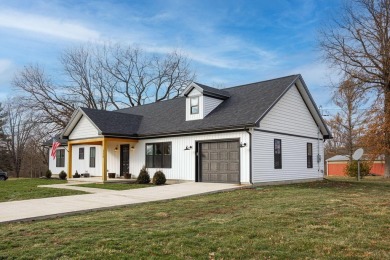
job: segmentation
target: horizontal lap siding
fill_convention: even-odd
[[[77,124],[73,130],[69,137],[70,140],[74,139],[89,138],[97,137],[98,135],[98,131],[92,123],[84,116],[83,116]]]
[[[286,181],[319,178],[323,177],[324,163],[323,144],[323,140],[310,139],[318,137],[318,130],[317,125],[300,94],[296,86],[293,86],[276,104],[264,118],[260,122],[259,130],[270,131],[274,133],[266,132],[254,131],[253,138],[253,179],[254,183],[259,182]],[[282,169],[274,169],[274,139],[282,139]],[[313,168],[307,169],[307,152],[306,147],[307,143],[313,143]],[[318,147],[322,159],[318,165],[317,161]]]
[[[240,141],[248,144],[245,148],[240,148],[240,168],[241,182],[245,183],[249,182],[249,137],[248,133],[243,131],[241,132],[237,132],[199,135],[176,137],[159,138],[147,140],[140,140],[135,146],[135,150],[131,151],[130,160],[130,170],[132,174],[138,175],[141,168],[145,163],[145,143],[166,142],[172,142],[172,168],[168,169],[161,169],[165,174],[168,179],[178,179],[191,181],[195,181],[195,164],[196,160],[195,153],[195,145],[196,141],[200,141],[222,139],[239,139]],[[151,177],[158,169],[148,169]],[[192,150],[185,151],[186,146],[192,146]]]
[[[312,139],[289,136],[255,131],[253,135],[253,183],[280,181],[298,180],[303,179],[319,178],[323,177],[323,159],[319,164],[317,163],[318,145],[318,141]],[[282,169],[274,169],[274,139],[282,139]],[[307,158],[306,147],[307,143],[312,143],[313,147],[313,168],[307,168]],[[319,144],[321,157],[323,158],[323,142],[320,140]]]
[[[317,137],[317,126],[311,114],[303,100],[296,86],[294,86],[285,94],[260,123],[260,129],[304,136]]]
[[[205,117],[220,104],[224,101],[219,99],[208,97],[209,96],[204,96],[203,99],[203,109],[204,117]]]

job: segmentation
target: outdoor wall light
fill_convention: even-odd
[[[130,148],[131,151],[134,151],[135,149],[134,145],[133,147],[132,145]]]
[[[192,146],[185,146],[187,147],[183,150],[191,150],[192,148]]]
[[[118,147],[117,145],[114,149],[115,153],[116,152],[118,151]]]
[[[242,141],[240,144],[240,148],[246,147],[247,144],[246,143],[242,143]]]

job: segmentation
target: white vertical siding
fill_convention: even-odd
[[[206,96],[204,96],[203,99],[203,117],[205,117],[220,104],[224,101],[222,100]]]
[[[252,148],[253,154],[252,161],[253,171],[252,171],[254,183],[295,180],[310,179],[323,177],[324,164],[323,161],[323,141],[309,138],[296,137],[292,136],[254,131]],[[282,169],[274,169],[274,139],[281,139],[282,143]],[[307,152],[306,147],[307,143],[312,143],[313,147],[313,168],[307,168]],[[317,162],[318,147],[322,159],[320,163]]]
[[[221,139],[238,139],[242,142],[247,143],[246,147],[240,149],[240,178],[242,183],[249,183],[249,135],[244,131],[239,131],[241,132],[220,133],[174,137],[159,138],[146,140],[140,140],[135,146],[135,150],[130,152],[130,172],[136,176],[138,176],[140,170],[145,163],[145,143],[166,142],[172,142],[172,168],[168,169],[148,169],[151,176],[158,170],[162,170],[168,179],[178,179],[182,180],[195,181],[195,165],[196,161],[195,150],[195,145],[196,141],[214,140]],[[192,146],[192,150],[185,151],[186,146]]]
[[[102,176],[102,146],[98,145],[73,145],[72,155],[72,174],[73,176],[76,171],[77,170],[79,174],[88,172],[91,176]],[[96,152],[95,167],[89,167],[90,157],[90,147],[96,147]],[[79,159],[79,148],[84,148],[84,159]]]
[[[82,116],[82,117],[73,130],[69,137],[70,140],[74,139],[87,138],[97,137],[98,135],[98,131],[95,127],[90,121],[89,119],[84,116]]]
[[[304,136],[317,137],[317,126],[311,114],[303,100],[296,86],[293,86],[278,102],[264,118],[260,122],[260,129]]]
[[[65,150],[65,162],[64,167],[56,167],[56,159],[53,159],[52,155],[51,157],[52,148],[49,149],[49,168],[53,174],[58,174],[62,171],[68,172],[67,171],[68,157],[68,153],[63,147],[60,147],[56,149],[58,150],[62,149]]]

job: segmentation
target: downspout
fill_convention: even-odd
[[[246,126],[244,129],[249,135],[249,164],[250,162],[249,169],[249,181],[251,185],[253,185],[252,176],[252,134],[248,128]]]

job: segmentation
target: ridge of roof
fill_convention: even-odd
[[[231,87],[223,88],[223,90],[238,88],[247,86],[252,85],[259,84],[272,81],[279,80],[290,77],[297,77],[301,75],[302,74],[291,74],[291,75],[280,77],[272,79],[265,80],[251,83],[248,83],[240,85],[233,86]]]

